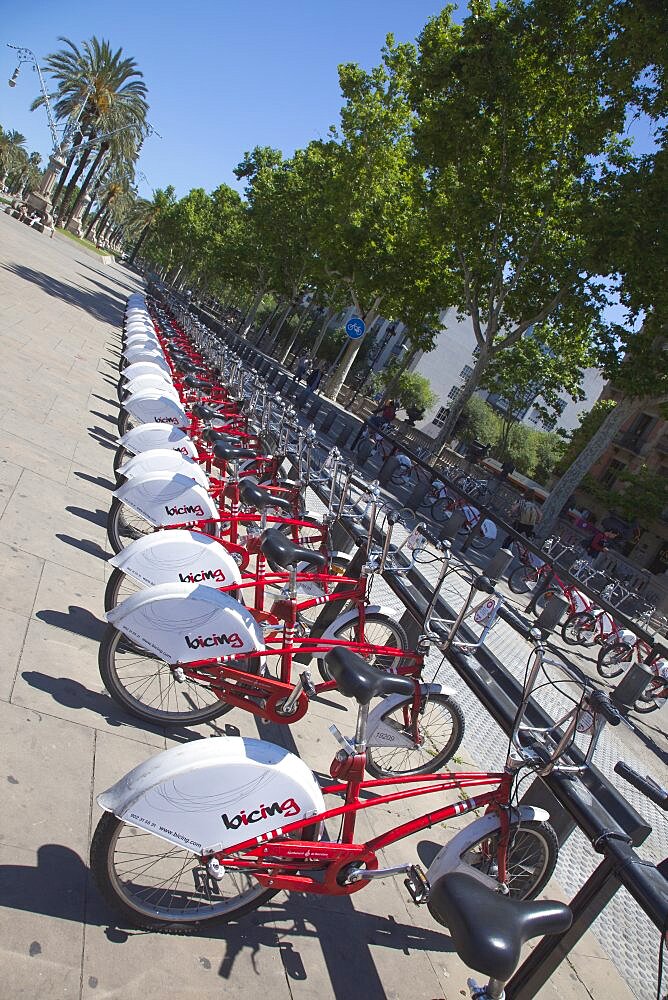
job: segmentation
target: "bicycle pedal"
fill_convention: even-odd
[[[417,906],[426,903],[429,895],[430,886],[424,871],[419,865],[411,865],[408,871],[408,876],[404,879],[404,883],[413,901]]]
[[[314,698],[316,695],[316,689],[311,679],[309,671],[305,671],[299,675],[302,687],[302,688],[308,699]]]

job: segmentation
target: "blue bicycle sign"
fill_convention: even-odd
[[[359,316],[352,316],[346,324],[345,329],[347,336],[351,339],[358,339],[362,337],[366,328],[364,321]]]

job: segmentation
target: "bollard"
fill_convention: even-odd
[[[547,602],[545,606],[536,619],[536,627],[543,631],[552,632],[560,621],[569,608],[569,602],[560,594],[554,594]]]
[[[432,489],[431,482],[427,480],[428,481],[418,481],[406,501],[406,506],[413,510],[417,511],[424,501],[425,498]]]
[[[355,543],[352,536],[339,521],[335,521],[330,530],[330,546],[333,551],[342,551],[346,553],[352,553],[355,549]]]
[[[316,414],[320,408],[322,402],[320,398],[316,394],[308,410],[307,415],[308,419],[313,420]]]
[[[325,413],[325,418],[320,426],[319,430],[324,434],[329,434],[338,414],[337,408],[333,408],[326,412]]]
[[[466,518],[463,510],[455,510],[441,530],[438,537],[441,541],[448,540],[453,541],[456,537],[459,530],[466,524]]]
[[[485,574],[489,579],[498,581],[504,577],[509,566],[514,559],[514,553],[511,551],[502,547],[491,557],[485,570]]]
[[[398,470],[400,466],[397,455],[390,455],[385,461],[381,467],[378,476],[379,484],[384,487],[390,486],[392,477]]]
[[[340,448],[345,448],[347,442],[350,437],[353,428],[346,422],[342,430],[337,438],[335,442],[336,446]]]
[[[636,700],[652,681],[654,675],[641,663],[632,663],[630,667],[619,682],[610,693],[611,700],[619,707],[625,709],[632,708]]]

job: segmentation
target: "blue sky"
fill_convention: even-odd
[[[28,0],[24,3],[7,1],[0,22],[0,124],[25,134],[28,148],[47,155],[51,145],[44,109],[30,113],[29,104],[39,94],[37,76],[25,66],[13,90],[5,84],[16,64],[15,53],[6,47],[7,42],[30,47],[40,59],[59,48],[58,36],[67,36],[77,43],[94,36],[107,39],[137,61],[149,89],[150,121],[163,138],[148,138],[138,166],[149,182],[139,181],[142,195],[172,182],[179,196],[200,185],[209,191],[222,182],[237,185],[231,170],[254,145],[273,145],[288,153],[327,133],[328,126],[336,121],[341,103],[336,64],[353,60],[368,68],[376,64],[386,33],[393,32],[398,40],[414,39],[428,18],[444,5],[437,0],[297,0],[241,2],[237,0],[197,0],[193,3],[116,1],[104,4],[97,0]]]

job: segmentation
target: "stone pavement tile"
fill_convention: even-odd
[[[8,485],[0,483],[0,518],[9,503],[16,488],[16,485]]]
[[[10,539],[21,549],[101,580],[104,576],[102,560],[91,558],[91,552],[103,552],[106,535],[106,520],[108,509],[97,507],[88,494],[46,480],[30,471],[25,470],[4,513],[0,518],[0,537]]]
[[[2,642],[3,659],[0,674],[0,700],[9,701],[14,683],[25,639],[28,623],[28,619],[25,614],[18,614],[3,608],[2,615],[2,625],[0,631]]]
[[[37,435],[39,446],[49,451],[54,457],[55,461],[72,458],[80,433],[80,427],[74,424],[67,435],[62,429],[49,428],[40,422],[37,429]],[[3,415],[3,431],[29,442],[33,441],[35,434],[34,415],[21,414],[15,410],[11,410]]]
[[[0,845],[0,962],[3,971],[0,993],[3,997],[78,997],[83,936],[82,924],[87,870],[84,859],[87,849],[94,738],[92,731],[18,706],[0,703],[0,730],[3,734],[2,813],[2,841]]]
[[[95,470],[98,475],[108,476],[113,472],[113,458],[118,446],[118,428],[94,415],[89,415],[87,421],[81,423],[86,432],[77,443],[73,459],[73,469],[81,465],[90,470]]]
[[[109,508],[113,499],[112,493],[117,487],[111,460],[108,464],[108,473],[103,472],[104,462],[100,463],[96,466],[93,462],[87,464],[82,461],[78,461],[76,455],[68,474],[67,485],[80,492],[89,494],[96,501],[95,505],[97,509]],[[114,451],[107,449],[111,457],[116,449],[114,445]],[[101,450],[99,454],[105,454]]]
[[[54,482],[66,483],[71,459],[64,459],[54,454],[46,448],[40,447],[39,434],[37,430],[32,441],[27,441],[22,438],[3,432],[0,438],[0,452],[1,460],[18,468],[22,471],[27,468],[32,472]]]
[[[31,620],[17,673],[12,698],[13,704],[29,707],[48,715],[94,729],[107,730],[111,728],[129,739],[155,746],[165,745],[162,733],[142,726],[141,720],[132,720],[108,695],[99,674],[97,663],[98,641],[40,621]],[[82,629],[90,628],[95,621],[90,613],[85,610],[79,614]],[[53,616],[54,622],[61,613],[54,611]]]
[[[30,616],[41,575],[44,563],[42,559],[20,550],[15,545],[0,542],[0,579],[4,580],[4,585],[0,590],[0,608],[26,617]]]
[[[60,844],[46,843],[37,850],[0,845],[0,967],[2,971],[0,995],[8,1000],[34,1000],[38,998],[58,998],[62,1000],[78,1000],[80,993],[81,956],[83,941],[83,926],[81,922],[86,884],[86,869],[79,855]]]

